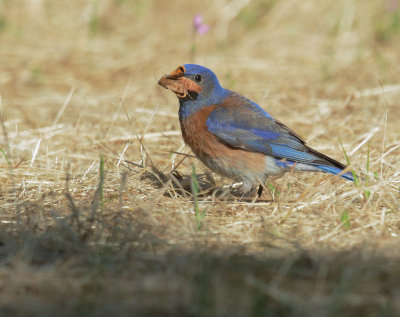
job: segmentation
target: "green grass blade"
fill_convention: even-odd
[[[370,159],[370,147],[368,143],[367,157],[366,168],[366,185],[368,188],[369,184],[369,177]],[[368,199],[370,195],[370,191],[371,190],[367,189],[363,192],[365,193],[365,197]]]
[[[191,189],[193,197],[194,210],[195,214],[196,222],[198,230],[200,230],[202,226],[202,223],[205,216],[205,212],[200,213],[198,200],[199,190],[199,186],[197,178],[195,171],[195,167],[193,166],[192,165],[191,185]]]
[[[339,141],[345,156],[347,163],[350,167],[352,166],[351,162],[343,145],[340,139]],[[357,176],[353,169],[351,168],[351,172],[353,176],[354,180],[354,184],[358,186],[359,185],[359,181]]]
[[[346,211],[344,211],[340,216],[340,220],[344,228],[345,227],[346,229],[350,229],[351,228],[350,217],[348,212]]]

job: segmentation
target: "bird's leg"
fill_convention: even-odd
[[[242,193],[240,197],[240,199],[247,198],[254,198],[254,200],[259,199],[257,198],[261,197],[263,190],[263,186],[260,184],[258,188],[251,183],[244,182],[242,188]]]
[[[246,181],[243,181],[242,189],[242,193],[241,198],[246,197],[248,197],[253,196],[254,190],[253,184],[245,180]]]

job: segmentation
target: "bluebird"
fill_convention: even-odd
[[[179,67],[170,74],[162,77],[158,82],[161,86],[174,92],[179,100],[179,118],[183,139],[201,161],[214,172],[234,180],[243,182],[242,190],[244,195],[251,195],[259,185],[259,195],[268,175],[279,175],[288,171],[327,172],[335,175],[339,174],[342,178],[353,181],[352,173],[343,171],[346,167],[339,162],[307,146],[301,137],[282,123],[274,118],[254,102],[239,94],[222,87],[216,76],[211,70],[199,65],[187,64]]]

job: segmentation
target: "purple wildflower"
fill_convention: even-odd
[[[203,16],[200,14],[196,14],[193,20],[193,24],[195,32],[201,35],[202,35],[208,32],[210,28],[210,26],[205,24],[203,24]]]
[[[396,12],[399,8],[399,1],[397,0],[387,0],[385,4],[385,8],[387,12],[392,13]]]

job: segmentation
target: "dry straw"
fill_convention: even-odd
[[[398,1],[329,1],[110,1],[0,1],[0,104],[2,130],[0,140],[0,315],[127,315],[260,316],[268,314],[322,316],[384,314],[394,317],[399,310],[400,160],[400,88],[398,10],[395,6]],[[358,185],[324,174],[291,174],[269,179],[260,201],[240,201],[232,195],[238,185],[209,173],[182,143],[177,115],[178,103],[175,97],[157,88],[157,78],[189,60],[193,16],[200,12],[211,29],[196,41],[196,62],[212,68],[226,87],[246,95],[303,136],[312,147],[345,162],[341,141],[355,172],[362,176]],[[198,204],[193,205],[193,192]]]

